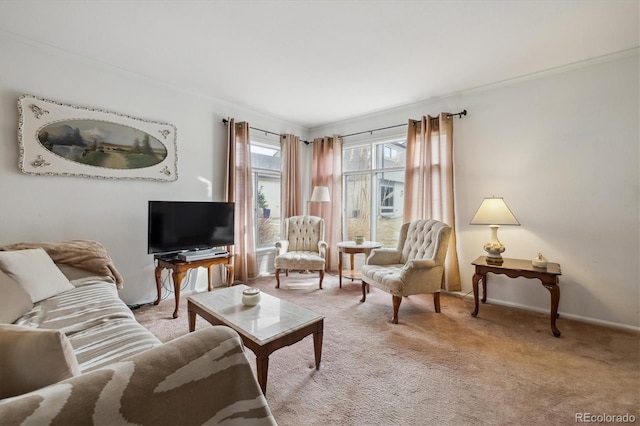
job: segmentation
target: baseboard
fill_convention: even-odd
[[[560,317],[587,323],[636,332],[640,332],[640,327],[619,323],[602,320],[594,318],[577,315],[559,311]],[[541,308],[495,299],[487,298],[487,303],[503,306],[516,308],[535,312],[549,315],[549,310]],[[455,297],[464,298],[472,294],[472,291],[466,293],[459,291],[452,292],[442,292],[451,295]]]

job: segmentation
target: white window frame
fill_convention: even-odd
[[[343,172],[343,178],[342,183],[343,191],[343,215],[342,213],[343,221],[342,225],[343,233],[342,240],[348,239],[348,224],[349,212],[346,211],[347,207],[346,196],[347,198],[347,179],[351,176],[356,176],[369,175],[370,205],[370,239],[376,241],[377,239],[377,233],[378,209],[381,208],[380,203],[380,194],[376,186],[378,174],[382,173],[397,172],[404,172],[406,168],[404,164],[400,167],[386,168],[376,168],[376,157],[377,153],[376,149],[378,145],[389,144],[396,142],[406,142],[406,134],[396,134],[378,138],[373,138],[355,143],[343,145],[343,150],[361,147],[368,146],[371,151],[371,163],[368,170]],[[381,154],[384,158],[387,150],[383,148]],[[392,159],[393,155],[385,158]]]
[[[254,237],[257,245],[258,243],[258,231],[259,211],[257,194],[259,189],[258,184],[258,176],[271,176],[279,178],[281,183],[282,175],[281,170],[277,171],[269,169],[256,168],[252,162],[252,172],[254,199],[254,227],[256,234]],[[277,142],[264,138],[251,136],[251,144],[255,146],[260,146],[281,151],[281,147],[279,141]],[[256,253],[258,254],[272,251],[275,252],[275,245],[271,247],[256,247]]]

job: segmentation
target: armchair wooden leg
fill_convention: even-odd
[[[436,313],[440,313],[441,312],[440,301],[440,292],[435,292],[433,295],[434,300],[434,304]]]
[[[322,284],[324,276],[324,270],[320,270],[319,273],[319,289],[322,289]]]
[[[366,300],[366,295],[368,288],[368,284],[363,281],[362,282],[362,300],[361,298],[360,302],[365,302]]]
[[[402,301],[402,297],[397,296],[393,295],[392,297],[393,305],[393,317],[390,321],[394,324],[398,324],[398,313],[400,305]]]
[[[280,286],[280,282],[279,277],[280,269],[277,268],[275,271],[276,283],[277,281],[276,288],[278,289]]]

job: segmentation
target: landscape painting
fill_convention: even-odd
[[[163,161],[167,155],[167,149],[158,139],[140,130],[114,123],[89,120],[68,120],[46,125],[38,133],[38,140],[47,150],[68,160],[93,166],[117,169],[132,169],[153,166]]]
[[[176,127],[170,124],[137,118],[118,113],[69,105],[24,94],[17,103],[20,115],[19,130],[19,167],[22,172],[30,174],[60,175],[117,179],[140,179],[166,181],[176,181],[177,175]]]

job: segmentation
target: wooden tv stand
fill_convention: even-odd
[[[213,283],[212,279],[214,266],[221,264],[225,266],[227,270],[227,287],[232,286],[234,274],[233,261],[233,255],[230,254],[224,257],[216,257],[191,261],[186,261],[175,258],[158,258],[155,270],[155,276],[157,291],[157,299],[153,304],[158,305],[161,300],[161,274],[164,269],[168,269],[172,271],[172,279],[174,288],[175,302],[175,309],[173,315],[174,319],[178,317],[179,312],[180,290],[182,281],[189,270],[194,268],[203,267],[207,268],[208,272],[208,291],[212,291],[213,287]]]

